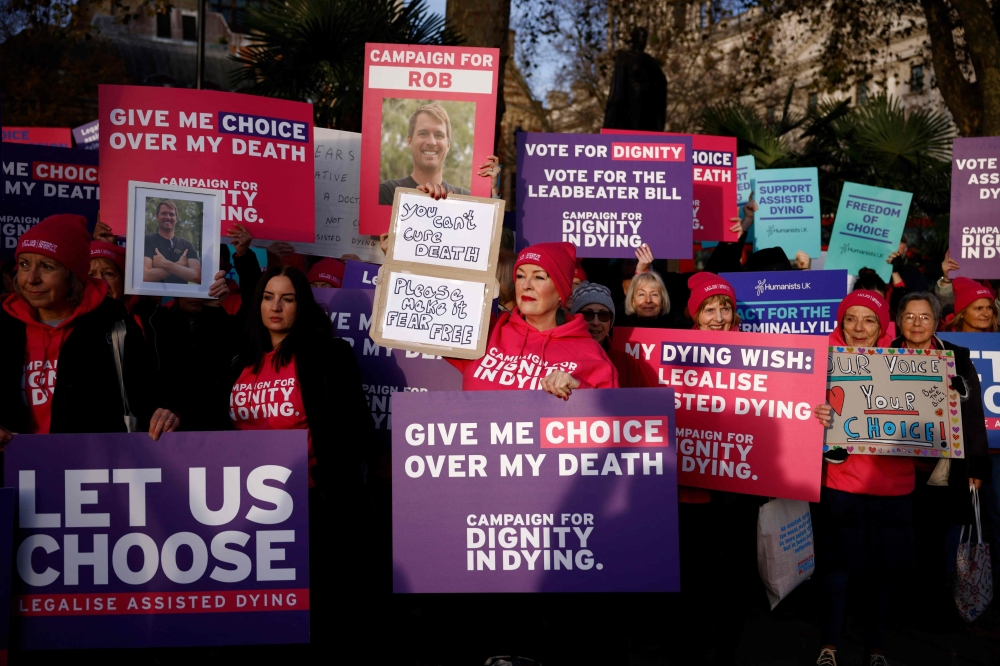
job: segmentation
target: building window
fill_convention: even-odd
[[[169,10],[165,12],[160,12],[156,14],[156,37],[170,39],[171,37],[171,16]]]
[[[769,106],[766,113],[768,122],[775,122],[775,116],[776,108],[773,106]]]
[[[911,70],[911,79],[910,83],[912,92],[919,92],[924,90],[924,65],[914,65]]]
[[[197,31],[196,27],[197,21],[197,17],[193,15],[182,15],[182,39],[185,41],[197,41]]]
[[[815,112],[818,106],[818,93],[813,92],[809,94],[808,99],[808,108],[809,112]]]
[[[868,99],[868,89],[867,82],[862,81],[857,83],[856,91],[857,99],[857,104],[860,105],[867,103]]]

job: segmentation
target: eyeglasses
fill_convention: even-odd
[[[586,322],[590,322],[596,316],[600,322],[605,323],[610,321],[612,316],[610,312],[579,311],[579,315],[580,313]]]
[[[933,320],[933,316],[924,314],[917,315],[910,313],[912,314],[907,314],[902,317],[903,321],[909,324],[912,324],[919,319],[922,324],[930,324]]]

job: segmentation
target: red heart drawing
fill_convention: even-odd
[[[939,408],[939,409],[936,410],[935,413],[937,416],[942,416],[943,414],[943,410]]]
[[[842,411],[845,400],[845,393],[843,388],[839,386],[834,386],[826,392],[827,401],[838,415],[842,415]]]
[[[873,453],[876,451],[876,447],[869,446],[868,448],[869,452]]]

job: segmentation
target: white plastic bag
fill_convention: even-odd
[[[758,570],[767,592],[772,610],[795,588],[810,577],[815,568],[815,559],[810,508],[808,502],[783,499],[775,499],[760,507],[758,520],[757,541]]]

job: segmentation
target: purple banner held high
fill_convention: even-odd
[[[19,491],[13,550],[17,553],[13,587],[12,644],[22,649],[121,648],[296,643],[309,642],[309,547],[307,487],[307,434],[305,430],[165,434],[157,443],[144,434],[16,435],[5,451],[5,484]]]
[[[517,247],[522,248],[535,243],[565,241],[576,245],[578,257],[634,258],[636,248],[647,242],[657,258],[691,258],[693,234],[691,219],[693,182],[691,137],[685,136],[614,135],[522,133],[517,136]]]
[[[576,390],[567,402],[541,391],[407,393],[395,396],[392,462],[394,592],[400,593],[513,592],[668,592],[679,590],[675,429],[672,389]]]
[[[950,258],[958,262],[960,270],[950,272],[951,277],[962,276],[977,279],[1000,279],[1000,137],[954,138],[952,161],[950,236]]]

